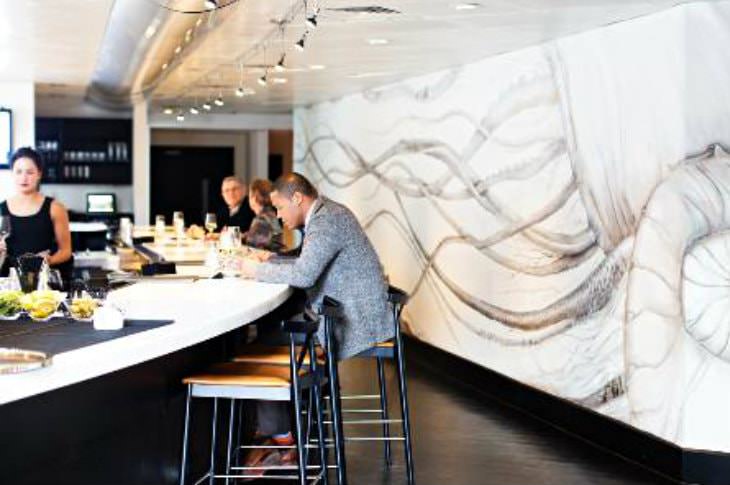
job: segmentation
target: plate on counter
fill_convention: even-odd
[[[52,357],[44,352],[20,349],[8,348],[0,348],[0,374],[13,374],[35,370],[50,366],[52,362]]]

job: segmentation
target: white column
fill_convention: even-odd
[[[148,104],[145,99],[134,103],[133,116],[133,196],[134,218],[136,224],[145,225],[150,223],[150,129],[148,119]]]
[[[35,146],[35,107],[34,84],[30,82],[1,82],[0,87],[0,107],[4,107],[12,110],[12,145],[13,150],[23,146]],[[0,200],[6,199],[13,192],[12,181],[9,170],[0,170]],[[5,154],[0,154],[4,158]]]
[[[268,178],[268,156],[269,152],[268,141],[268,130],[255,130],[250,132],[249,137],[248,178],[247,183],[256,178]]]

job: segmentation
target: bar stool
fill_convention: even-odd
[[[346,462],[344,444],[345,439],[343,429],[339,380],[337,350],[337,343],[333,336],[334,327],[342,316],[341,304],[331,297],[325,296],[321,304],[317,310],[324,324],[324,334],[325,338],[324,347],[315,347],[318,365],[324,364],[328,381],[328,393],[327,400],[332,418],[330,422],[333,436],[333,440],[327,440],[327,447],[334,447],[335,455],[334,459],[338,485],[347,485]],[[285,346],[251,346],[243,353],[234,358],[233,362],[253,364],[266,364],[284,366],[289,366],[291,359],[290,354]]]
[[[332,424],[339,422],[340,434],[345,424],[382,424],[382,437],[345,436],[343,441],[384,441],[386,463],[390,466],[392,462],[391,441],[403,441],[406,461],[407,480],[410,485],[415,483],[412,449],[410,416],[407,392],[406,374],[403,350],[403,340],[400,328],[400,318],[403,308],[408,300],[408,295],[400,289],[390,285],[388,292],[388,300],[391,305],[395,336],[393,340],[379,343],[355,356],[355,358],[375,358],[377,364],[379,395],[347,395],[339,396],[339,383],[336,387],[330,381],[330,409],[332,409]],[[396,363],[402,419],[389,419],[384,366],[384,359],[393,359]],[[289,357],[286,347],[276,346],[262,346],[238,356],[234,360],[241,362],[256,363],[275,363],[281,365],[289,365]],[[342,407],[341,400],[361,400],[366,399],[380,399],[380,409],[349,409]],[[380,413],[380,419],[364,420],[347,420],[342,418],[342,414],[356,414],[358,413]],[[390,423],[402,423],[402,437],[395,437],[390,435]],[[337,366],[330,366],[328,362],[328,373],[331,377],[337,370]],[[332,399],[332,387],[337,389],[338,396],[337,400]],[[344,448],[341,452],[344,467]],[[329,320],[325,314],[325,324]],[[342,473],[338,464],[338,472]],[[331,325],[335,324],[333,319]]]
[[[319,318],[306,312],[301,320],[282,321],[282,328],[290,337],[288,366],[264,364],[230,362],[216,365],[200,374],[187,377],[182,381],[187,387],[180,479],[180,485],[185,485],[187,470],[189,431],[191,418],[190,406],[192,398],[204,398],[213,399],[212,431],[210,455],[210,467],[207,473],[194,483],[198,484],[206,479],[213,485],[216,479],[223,478],[227,485],[231,479],[244,478],[259,478],[259,475],[245,474],[254,470],[298,470],[296,475],[276,476],[280,479],[293,479],[304,485],[309,479],[327,484],[327,451],[324,439],[322,404],[320,389],[327,381],[323,368],[317,366],[313,337],[319,326]],[[271,448],[297,448],[297,467],[245,467],[231,466],[235,401],[245,399],[292,402],[295,419],[295,446],[277,446]],[[230,410],[225,474],[217,474],[215,463],[216,451],[218,399],[230,399]],[[310,425],[305,429],[302,417],[303,407],[302,394],[309,390],[314,409],[307,409],[307,414],[315,417],[317,432],[317,446],[309,446]],[[319,452],[319,466],[309,465],[308,450],[315,447]],[[295,335],[305,335],[305,344],[298,352],[295,346]],[[303,363],[308,353],[309,365]],[[316,474],[307,474],[311,470],[317,470]],[[231,470],[243,472],[232,475]]]
[[[377,367],[379,393],[375,395],[343,395],[342,400],[380,399],[380,409],[351,409],[343,408],[343,413],[380,413],[380,419],[364,420],[344,420],[343,424],[382,424],[382,437],[350,437],[347,441],[367,440],[382,440],[384,444],[385,461],[389,467],[392,463],[391,441],[403,441],[406,463],[407,483],[411,485],[415,484],[415,474],[412,451],[411,428],[407,388],[405,363],[403,349],[403,339],[400,327],[400,319],[403,308],[408,300],[408,294],[397,287],[389,286],[388,293],[388,299],[391,305],[395,336],[393,340],[379,343],[355,356],[353,358],[375,358]],[[395,360],[401,411],[401,419],[390,419],[388,411],[388,400],[384,368],[384,359],[390,359]],[[400,422],[402,426],[402,437],[391,437],[390,424]]]

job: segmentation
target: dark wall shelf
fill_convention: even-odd
[[[130,184],[132,180],[132,122],[128,119],[53,118],[36,118],[36,147],[43,157],[45,168],[43,181],[47,183],[76,184]]]

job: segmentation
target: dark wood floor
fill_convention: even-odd
[[[531,417],[506,407],[455,383],[436,376],[414,361],[409,361],[408,375],[415,448],[416,480],[419,485],[585,485],[664,485],[675,483],[555,429]],[[402,448],[396,443],[394,450],[395,463],[389,470],[385,467],[379,442],[350,443],[347,450],[349,483],[356,485],[396,485],[405,484]],[[376,382],[374,366],[362,359],[345,363],[342,369],[342,382],[345,394],[372,390],[368,384]],[[388,385],[394,397],[397,389],[393,368],[388,368]],[[366,426],[348,426],[345,431],[352,434],[367,432]],[[390,403],[394,414],[398,405],[393,398]],[[378,428],[370,428],[371,434]]]

